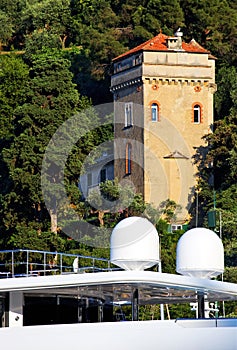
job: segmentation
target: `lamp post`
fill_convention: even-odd
[[[199,191],[200,191],[197,187],[196,192],[196,208],[195,223],[195,227],[198,227],[198,223],[199,209]]]
[[[216,193],[214,189],[213,191],[213,210],[208,212],[208,226],[213,229],[214,229],[214,231],[218,232],[218,230],[216,230],[216,214],[218,211],[219,225],[219,236],[222,241],[222,214],[221,210],[216,208]],[[225,303],[226,302],[222,301],[223,313],[223,317],[225,317]],[[221,279],[223,282],[223,272],[221,275]]]

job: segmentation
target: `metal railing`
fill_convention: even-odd
[[[81,255],[55,252],[21,249],[15,250],[4,250],[0,251],[0,278],[23,277],[58,274],[77,273],[91,272],[110,271],[115,269],[111,267],[110,261],[107,259]]]

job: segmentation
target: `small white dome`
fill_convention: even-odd
[[[116,225],[111,234],[110,249],[110,254],[111,262],[120,267],[126,270],[142,270],[151,267],[159,262],[159,237],[155,226],[145,218],[135,217],[130,217],[123,220]]]
[[[177,246],[176,257],[176,271],[181,274],[195,277],[200,278],[210,278],[218,275],[224,272],[224,250],[222,242],[215,232],[205,228],[193,228],[182,235],[178,242]]]

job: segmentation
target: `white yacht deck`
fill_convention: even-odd
[[[163,303],[190,302],[195,301],[197,292],[204,292],[207,301],[230,300],[237,300],[237,284],[213,280],[203,279],[149,271],[112,271],[110,272],[86,273],[79,273],[63,275],[55,275],[23,278],[25,277],[0,279],[0,293],[21,291],[24,292],[40,292],[71,294],[84,294],[100,296],[103,298],[110,295],[116,295],[117,300],[129,301],[131,289],[135,287],[139,289],[139,299],[141,304],[152,303]]]

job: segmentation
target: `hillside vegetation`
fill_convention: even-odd
[[[218,90],[215,95],[215,118],[214,133],[206,136],[209,145],[204,159],[200,150],[196,150],[199,163],[199,207],[203,226],[207,226],[207,212],[215,206],[217,210],[217,231],[221,227],[226,256],[227,274],[233,281],[237,282],[237,200],[237,73],[237,6],[235,0],[149,0],[145,1],[121,0],[1,0],[0,5],[0,150],[0,249],[21,248],[76,252],[109,256],[108,248],[91,247],[89,237],[87,243],[79,243],[64,234],[57,222],[57,212],[47,212],[41,190],[41,169],[43,157],[49,141],[60,125],[74,114],[86,110],[90,112],[80,114],[80,126],[83,137],[74,146],[67,160],[64,176],[65,185],[71,206],[85,222],[93,223],[103,235],[122,218],[131,215],[144,215],[157,225],[161,237],[163,269],[168,272],[175,272],[175,246],[181,232],[170,234],[167,229],[167,223],[175,212],[176,204],[168,200],[164,205],[165,215],[161,221],[158,211],[143,201],[138,193],[125,209],[112,212],[96,209],[83,199],[78,188],[78,180],[85,157],[97,146],[113,137],[113,129],[111,124],[92,129],[99,117],[91,106],[113,101],[109,90],[112,58],[158,34],[160,30],[167,35],[172,35],[180,27],[184,33],[184,40],[188,41],[193,38],[212,53],[216,58],[216,79]],[[104,184],[101,189],[106,197],[115,201],[123,191],[115,181]],[[220,226],[220,212],[222,221]]]

